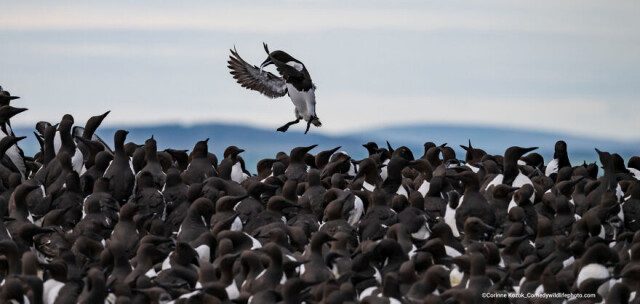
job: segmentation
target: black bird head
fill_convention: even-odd
[[[117,130],[114,136],[114,146],[117,147],[124,148],[124,143],[129,132],[125,130]]]
[[[82,137],[86,139],[91,139],[93,136],[95,132],[102,122],[110,112],[111,111],[107,111],[101,115],[93,116],[89,119],[85,125],[84,131],[83,132]]]
[[[566,142],[560,140],[556,142],[554,148],[554,158],[556,158],[565,157],[567,154],[567,146]]]
[[[534,193],[534,187],[529,184],[525,184],[519,189],[515,191],[513,198],[518,205],[526,203]]]
[[[398,156],[410,161],[412,161],[415,159],[413,154],[411,150],[407,147],[405,146],[401,146],[393,151],[392,156],[393,157]]]
[[[213,202],[209,199],[204,197],[200,197],[191,204],[189,208],[189,213],[195,216],[201,216],[207,220],[215,211],[215,206]]]
[[[19,99],[20,97],[11,95],[10,92],[6,91],[0,86],[0,106],[8,105],[11,100]]]
[[[208,153],[208,144],[209,138],[206,139],[202,141],[198,141],[195,145],[191,153],[191,157],[207,157]]]
[[[226,148],[224,152],[224,158],[230,157],[234,158],[238,156],[241,153],[246,151],[235,146],[230,146]]]
[[[504,160],[507,161],[516,161],[527,153],[537,149],[537,147],[524,148],[522,147],[514,146],[507,149],[504,154]]]
[[[291,160],[299,162],[302,162],[307,153],[317,146],[317,144],[316,144],[306,147],[297,147],[291,150],[290,155]]]
[[[624,163],[624,159],[617,153],[613,153],[612,155],[611,153],[611,159],[613,167],[615,173],[628,173],[630,172],[626,167]]]
[[[266,43],[262,43],[265,51],[268,55],[261,65],[260,70],[269,65],[274,64],[274,60],[282,63],[295,62],[302,64],[301,62],[294,58],[284,51],[278,50],[271,52],[270,52]]]
[[[612,191],[616,189],[616,181],[614,173],[614,168],[615,164],[612,156],[609,152],[603,151],[596,148],[596,151],[598,155],[604,171],[604,175],[606,182],[605,188]]]
[[[61,133],[69,133],[74,123],[74,119],[72,115],[68,114],[65,114],[58,125],[58,131]]]
[[[145,150],[146,151],[154,153],[158,152],[157,151],[157,143],[152,134],[151,138],[147,139],[144,146]]]
[[[460,145],[460,147],[464,149],[466,151],[465,160],[468,163],[472,164],[472,165],[480,161],[485,154],[486,156],[486,152],[484,150],[475,148],[472,145],[470,140],[469,138],[468,145],[469,146]]]
[[[342,147],[340,146],[339,146],[332,149],[319,152],[315,157],[314,162],[315,166],[320,169],[322,169],[330,160],[336,151],[337,151]]]
[[[267,66],[273,63],[271,59],[271,54],[266,43],[263,42],[263,46],[265,50],[266,54],[267,52],[267,57],[260,66],[260,69],[262,69]]]
[[[368,151],[369,155],[371,155],[377,153],[379,148],[377,144],[374,142],[368,142],[368,143],[361,145]]]
[[[436,146],[436,144],[432,142],[428,141],[423,144],[424,153],[426,153],[426,151],[427,151],[431,148],[437,147]]]
[[[9,121],[12,117],[18,114],[27,110],[26,108],[16,108],[9,105],[3,105],[5,106],[0,107],[0,123],[5,123]]]
[[[220,198],[216,201],[215,208],[216,212],[229,211],[233,211],[233,207],[238,203],[248,197],[250,195],[242,195],[238,196],[224,196]]]

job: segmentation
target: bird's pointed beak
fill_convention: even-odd
[[[11,117],[12,117],[18,114],[28,110],[27,108],[13,108],[11,112]]]
[[[268,58],[264,61],[263,62],[260,66],[260,71],[262,72],[263,69],[267,66],[271,64],[273,64],[273,62],[272,62],[270,57],[266,57]]]
[[[319,145],[315,144],[304,148],[304,152],[307,153]]]

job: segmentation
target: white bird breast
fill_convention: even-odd
[[[65,284],[62,282],[52,279],[50,279],[44,282],[43,291],[43,303],[48,304],[53,304],[55,301],[57,297],[59,292]]]
[[[385,165],[384,167],[380,169],[380,176],[384,182],[388,176],[387,167],[387,166],[390,161],[389,159],[388,159],[383,162],[384,166]]]
[[[600,264],[594,263],[583,266],[579,273],[578,277],[576,282],[578,286],[587,279],[593,278],[597,279],[601,279],[605,278],[609,276],[609,272],[606,267]]]
[[[242,166],[240,162],[236,162],[232,167],[231,179],[236,182],[238,183],[242,183],[247,177],[245,173],[242,170]]]
[[[351,226],[355,226],[359,221],[364,212],[364,205],[362,200],[357,196],[355,196],[354,205],[353,209],[350,212],[349,219],[348,217],[348,222]]]
[[[423,196],[421,197],[425,197],[428,192],[430,188],[430,183],[427,181],[425,179],[417,191]]]
[[[311,116],[316,116],[315,109],[315,103],[316,105],[315,96],[315,89],[312,88],[307,91],[300,91],[291,84],[287,83],[287,89],[290,97],[294,105],[296,110],[296,114],[302,117],[305,121],[309,121],[311,118]]]
[[[445,215],[445,223],[451,227],[452,232],[455,237],[459,237],[460,235],[456,224],[455,215],[455,209],[452,209],[448,203],[446,208]],[[460,200],[461,202],[463,197],[461,197]]]
[[[558,159],[552,159],[546,167],[545,171],[545,175],[547,176],[550,176],[551,174],[556,173],[558,172],[559,164]]]

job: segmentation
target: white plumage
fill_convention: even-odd
[[[596,263],[592,263],[585,266],[581,269],[578,275],[576,282],[578,286],[582,284],[585,280],[590,279],[602,279],[606,278],[610,276],[608,269],[604,266],[600,264]]]
[[[552,159],[547,165],[545,170],[545,174],[546,176],[550,176],[550,175],[558,172],[559,166],[559,160],[557,159]]]
[[[60,290],[64,287],[65,283],[58,281],[54,279],[49,279],[44,282],[43,289],[43,303],[46,304],[53,304],[55,301],[57,297]]]
[[[456,210],[452,208],[451,208],[449,204],[448,203],[446,208],[445,215],[445,222],[451,229],[455,237],[459,237],[460,235],[457,226],[455,218],[455,214]],[[464,196],[463,195],[460,199],[461,202]]]
[[[422,184],[420,186],[417,191],[423,196],[421,197],[425,197],[428,192],[430,188],[430,184],[428,181],[424,180]]]

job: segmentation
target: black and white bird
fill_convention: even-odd
[[[289,122],[277,129],[279,132],[286,132],[290,126],[299,123],[301,119],[307,122],[305,134],[308,132],[311,124],[317,127],[321,127],[321,123],[316,113],[315,86],[305,65],[285,52],[280,50],[270,52],[267,45],[264,43],[264,48],[268,55],[267,59],[258,67],[248,63],[241,58],[235,49],[231,50],[230,58],[228,62],[228,66],[234,78],[242,87],[257,91],[271,98],[281,97],[287,95],[290,97],[295,107],[295,120]],[[278,72],[281,76],[279,77],[262,69],[272,64],[275,65]]]

